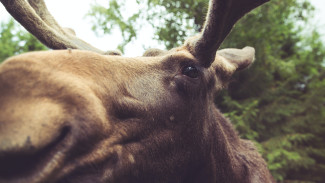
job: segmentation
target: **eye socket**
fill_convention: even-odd
[[[187,76],[191,78],[198,78],[200,73],[199,72],[198,68],[194,66],[187,66],[182,69],[182,74]]]

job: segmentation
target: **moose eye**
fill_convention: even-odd
[[[182,74],[187,76],[191,78],[198,78],[199,76],[199,69],[198,71],[197,67],[193,66],[187,66],[182,69]]]

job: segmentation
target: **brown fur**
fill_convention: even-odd
[[[220,68],[233,72],[237,69],[234,65],[224,66],[228,60],[218,55],[214,64],[208,69],[199,66],[197,60],[182,47],[162,56],[130,58],[111,56],[104,56],[86,51],[50,51],[29,53],[14,57],[4,62],[0,68],[0,130],[0,182],[200,182],[273,182],[265,163],[251,142],[240,139],[230,123],[216,108],[213,102],[214,94],[224,86],[218,75]],[[179,73],[186,64],[196,65],[201,71],[199,78],[193,79]]]
[[[274,182],[266,166],[265,162],[257,151],[252,142],[240,139],[230,122],[219,112],[214,103],[215,94],[226,86],[233,73],[249,66],[254,61],[254,49],[249,47],[241,49],[226,49],[215,52],[236,21],[251,9],[263,4],[266,0],[227,1],[211,0],[207,20],[202,33],[187,40],[183,46],[167,51],[151,49],[144,53],[143,57],[129,58],[119,56],[121,52],[115,51],[103,52],[89,45],[76,37],[73,31],[61,28],[48,11],[43,0],[0,0],[10,13],[33,34],[46,45],[54,49],[71,48],[67,50],[55,51],[34,52],[12,57],[0,65],[0,183],[37,183],[46,182],[69,183],[103,182],[116,183],[240,183],[267,183]],[[73,48],[91,50],[89,51],[71,50]]]

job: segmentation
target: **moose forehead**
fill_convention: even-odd
[[[143,83],[149,82],[162,77],[168,78],[172,78],[181,73],[181,68],[191,65],[195,66],[203,74],[202,77],[213,79],[213,77],[216,73],[215,69],[221,70],[216,74],[221,74],[220,72],[223,71],[233,72],[235,70],[234,66],[230,65],[222,58],[216,57],[217,60],[215,64],[209,68],[202,68],[199,63],[191,54],[186,51],[182,50],[161,56],[151,57],[138,57],[132,58],[116,56],[108,56],[97,54],[92,52],[76,50],[63,50],[61,51],[35,52],[28,53],[13,57],[7,61],[5,63],[2,69],[20,69],[31,70],[37,72],[51,73],[58,77],[67,78],[67,76],[75,76],[77,80],[82,78],[84,80],[79,84],[81,84],[88,80],[93,80],[102,83],[110,79],[110,85],[125,83],[133,83],[137,78],[141,78]],[[55,73],[56,72],[60,72],[63,76]],[[42,80],[47,78],[38,78]],[[104,80],[99,80],[100,78]]]

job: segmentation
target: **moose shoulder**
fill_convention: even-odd
[[[267,0],[237,0],[231,1],[211,0],[205,27],[199,35],[188,39],[183,46],[167,51],[162,51],[155,49],[148,50],[142,57],[131,58],[113,55],[117,52],[104,52],[92,47],[58,25],[47,10],[42,0],[0,0],[3,4],[16,19],[47,46],[54,49],[74,48],[73,49],[27,53],[7,59],[0,67],[0,182],[56,182],[60,183],[71,182],[184,182],[225,183],[274,182],[264,161],[250,141],[240,139],[230,122],[219,112],[214,103],[214,95],[225,86],[233,73],[249,66],[254,61],[254,48],[217,50],[235,22],[246,13]],[[33,18],[26,19],[21,16],[28,16]],[[230,12],[237,14],[229,16]]]

